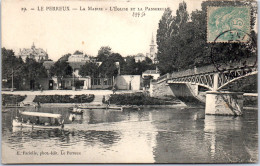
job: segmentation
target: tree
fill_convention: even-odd
[[[63,78],[70,77],[72,76],[73,70],[71,66],[70,66],[68,62],[62,60],[60,61],[55,62],[53,66],[51,67],[50,72],[51,76],[56,76],[58,79],[58,88],[60,88],[59,85],[59,83],[62,83]]]
[[[162,17],[160,21],[159,22],[159,26],[157,31],[156,42],[157,40],[158,59],[160,63],[158,65],[160,69],[163,73],[168,73],[166,72],[172,71],[172,59],[171,55],[169,51],[171,47],[170,44],[170,40],[172,33],[173,28],[172,27],[174,19],[172,16],[172,12],[170,8],[167,8],[164,12]]]
[[[133,56],[127,56],[126,59],[125,65],[122,67],[121,74],[126,75],[134,75],[136,70],[136,65],[135,60]]]
[[[126,63],[123,57],[118,53],[113,53],[107,58],[110,60],[114,62],[114,63],[119,62],[119,69],[117,65],[118,70],[120,70],[120,73],[117,74],[122,74],[123,69],[124,70]]]
[[[82,65],[79,71],[79,74],[84,77],[87,76],[98,77],[98,65],[95,63],[90,62],[86,62],[83,66]]]
[[[40,84],[38,82],[40,78],[46,78],[47,76],[47,72],[45,68],[41,62],[37,62],[37,61],[31,58],[26,58],[26,62],[23,62],[22,58],[21,57],[17,57],[15,56],[13,51],[2,48],[2,77],[7,81],[4,83],[4,87],[11,87],[12,85],[12,76],[13,78],[14,88],[18,89],[22,89],[24,86],[24,84],[27,84],[32,81],[36,84]]]
[[[116,66],[114,61],[110,59],[109,59],[105,61],[104,61],[99,68],[99,71],[101,75],[101,77],[108,77],[117,76],[118,74],[118,68]]]
[[[127,58],[126,56],[126,61],[124,66],[123,67],[121,71],[123,71],[120,73],[127,75],[142,75],[143,72],[147,70],[155,70],[155,64],[153,64],[151,59],[147,57],[146,57],[145,61],[139,62],[136,63],[134,57],[132,56],[128,56]]]
[[[33,82],[33,84],[31,88],[34,88],[34,86],[39,86],[39,79],[42,78],[47,78],[48,76],[47,71],[43,65],[43,62],[38,62],[34,59],[30,58],[27,57],[23,69],[22,69],[26,76],[25,75],[28,84],[29,83]]]
[[[148,57],[146,57],[145,60],[146,63],[151,64],[152,64],[152,60]]]
[[[253,57],[257,56],[256,46],[253,40],[256,41],[256,33],[252,30],[251,34],[252,40],[246,43],[207,43],[207,6],[244,6],[246,5],[251,7],[251,26],[254,27],[255,23],[257,10],[254,2],[242,1],[206,1],[201,4],[203,10],[197,10],[192,12],[190,21],[188,22],[189,15],[186,10],[186,2],[180,3],[179,7],[176,12],[176,16],[172,16],[172,13],[170,9],[166,10],[161,18],[157,32],[158,57],[159,61],[159,68],[162,74],[174,71],[189,69],[198,66],[196,67],[212,64],[213,61],[218,63],[231,64],[238,62],[244,63],[244,58]],[[211,50],[216,55],[212,58]]]
[[[59,61],[68,61],[68,58],[72,55],[69,53],[62,56],[62,57],[57,60]]]
[[[5,80],[2,85],[3,87],[10,88],[12,87],[12,75],[13,77],[14,88],[19,89],[21,88],[22,82],[21,80],[23,80],[25,76],[25,72],[23,71],[24,63],[22,59],[20,57],[18,58],[15,56],[13,50],[5,49],[7,48],[2,48],[2,79]]]
[[[102,62],[106,61],[109,56],[111,55],[111,48],[108,46],[102,46],[98,52],[97,59],[97,61],[101,61]]]

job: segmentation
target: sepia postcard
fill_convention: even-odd
[[[257,1],[185,0],[71,0],[1,0],[1,64],[2,74],[1,80],[2,152],[2,164],[94,163],[238,163],[258,163],[258,80],[257,42],[258,28]]]

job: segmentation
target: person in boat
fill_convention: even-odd
[[[15,118],[16,123],[17,122],[19,122],[19,119],[17,115]]]
[[[104,94],[103,96],[102,101],[103,104],[106,103],[106,99]]]
[[[58,119],[55,118],[55,123],[54,123],[56,126],[60,124],[58,120]]]
[[[40,120],[38,116],[36,118],[36,125],[39,125],[40,124]]]
[[[47,126],[51,126],[51,118],[49,116],[48,121],[47,123],[46,121],[44,125]]]
[[[27,121],[27,124],[31,124],[31,122],[29,118]]]

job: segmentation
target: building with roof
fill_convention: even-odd
[[[18,57],[20,57],[24,60],[22,61],[26,61],[26,58],[31,58],[36,60],[37,62],[44,61],[48,60],[48,56],[47,51],[45,51],[41,48],[36,48],[34,44],[34,42],[31,47],[32,48],[26,48],[20,49],[19,54],[18,52]]]
[[[69,56],[68,61],[69,62],[85,62],[83,63],[90,61],[90,58],[85,54],[82,53],[84,52],[76,51],[75,52],[73,55]]]
[[[139,53],[138,54],[134,56],[135,61],[136,63],[139,62],[145,61],[146,58],[147,57],[143,55],[145,54]]]
[[[148,77],[152,77],[152,79],[158,79],[160,76],[160,74],[158,70],[146,70],[146,71],[142,73],[142,76],[143,78]]]

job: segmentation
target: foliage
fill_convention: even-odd
[[[39,79],[39,78],[43,78],[47,77],[47,72],[42,62],[37,62],[33,59],[29,58],[26,58],[26,62],[23,62],[22,58],[20,57],[16,57],[14,54],[13,50],[8,50],[4,48],[2,48],[2,78],[7,80],[3,85],[3,87],[9,87],[10,89],[12,82],[12,74],[14,79],[13,81],[14,83],[14,87],[17,89],[22,89],[24,83],[32,81],[32,80],[36,82],[36,84]]]
[[[253,30],[256,21],[257,6],[253,2],[245,1],[206,1],[201,3],[202,10],[193,11],[190,15],[190,20],[186,9],[187,7],[185,2],[180,3],[175,16],[173,16],[172,11],[168,8],[164,13],[159,23],[157,34],[158,56],[159,62],[158,66],[162,74],[168,73],[185,69],[212,64],[212,60],[218,63],[224,63],[243,62],[243,58],[248,57],[256,56],[256,45],[251,41],[247,43],[233,43],[229,44],[225,43],[211,44],[213,43],[207,43],[207,6],[242,6],[246,5],[251,7],[251,25]],[[256,33],[252,31],[251,36],[256,42]],[[213,47],[214,59],[211,56],[211,49]]]
[[[97,61],[101,61],[102,62],[106,61],[111,54],[112,52],[111,53],[111,48],[108,46],[102,46],[98,52],[97,59]]]
[[[146,60],[141,62],[137,62],[136,64],[134,57],[132,56],[128,56],[126,59],[126,61],[122,67],[121,72],[121,74],[130,75],[142,75],[143,72],[147,70],[155,70],[155,64],[153,64],[151,59],[150,58],[146,58]]]
[[[84,94],[82,95],[75,95],[75,96],[73,99],[71,95],[37,95],[34,100],[33,102],[46,103],[89,103],[93,101],[94,100],[94,96],[93,94],[89,94],[89,95]]]
[[[98,50],[97,60],[102,62],[102,63],[99,67],[94,63],[88,62],[83,66],[80,69],[79,74],[83,76],[102,77],[108,77],[117,76],[118,74],[127,75],[141,75],[144,71],[149,70],[154,70],[155,66],[150,58],[146,58],[146,60],[141,62],[136,63],[134,57],[132,56],[128,56],[125,62],[125,59],[118,53],[113,53],[111,48],[108,46],[104,46],[106,47],[101,47],[99,51]],[[116,63],[119,63],[119,66],[116,65]]]
[[[109,77],[116,76],[118,73],[118,68],[117,68],[113,59],[109,59],[105,61],[100,65],[99,70],[99,71],[101,75],[101,77]]]
[[[79,74],[84,77],[87,76],[98,77],[99,74],[98,71],[99,73],[98,69],[98,65],[95,63],[91,62],[87,62],[82,66],[80,67]]]
[[[68,58],[72,55],[69,53],[62,56],[62,57],[57,60],[59,61],[68,61]]]
[[[55,62],[53,66],[52,66],[50,70],[50,74],[53,76],[58,76],[56,77],[63,79],[61,78],[72,76],[73,69],[72,68],[69,64],[68,62],[64,61],[58,61],[56,62]]]
[[[14,87],[19,89],[21,81],[19,80],[23,80],[25,72],[23,72],[23,69],[25,65],[22,59],[15,56],[13,50],[9,50],[4,48],[2,48],[2,79],[5,79],[6,81],[7,82],[3,82],[3,87],[7,87],[11,88],[12,80],[12,73],[14,76]]]
[[[115,94],[111,95],[110,99],[110,103],[112,104],[121,105],[164,105],[177,103],[177,101],[176,103],[177,99],[174,103],[172,98],[171,101],[168,101],[164,99],[161,99],[147,96],[142,93],[132,93],[128,94]]]
[[[6,94],[2,94],[2,105],[11,104],[17,104],[23,101],[26,97],[26,95],[24,96],[18,95]]]
[[[46,78],[48,75],[46,70],[42,63],[39,63],[35,61],[36,60],[30,58],[26,58],[25,67],[23,68],[23,72],[25,72],[28,79],[29,80],[36,80],[40,78]]]
[[[254,96],[244,96],[244,100],[243,105],[248,107],[251,106],[249,107],[253,107],[257,108],[258,104],[258,97]]]
[[[56,76],[58,79],[58,86],[60,86],[61,81],[62,83],[63,78],[70,77],[72,76],[73,70],[72,68],[67,61],[64,61],[63,60],[55,62],[53,66],[50,69],[50,75],[52,76]]]

